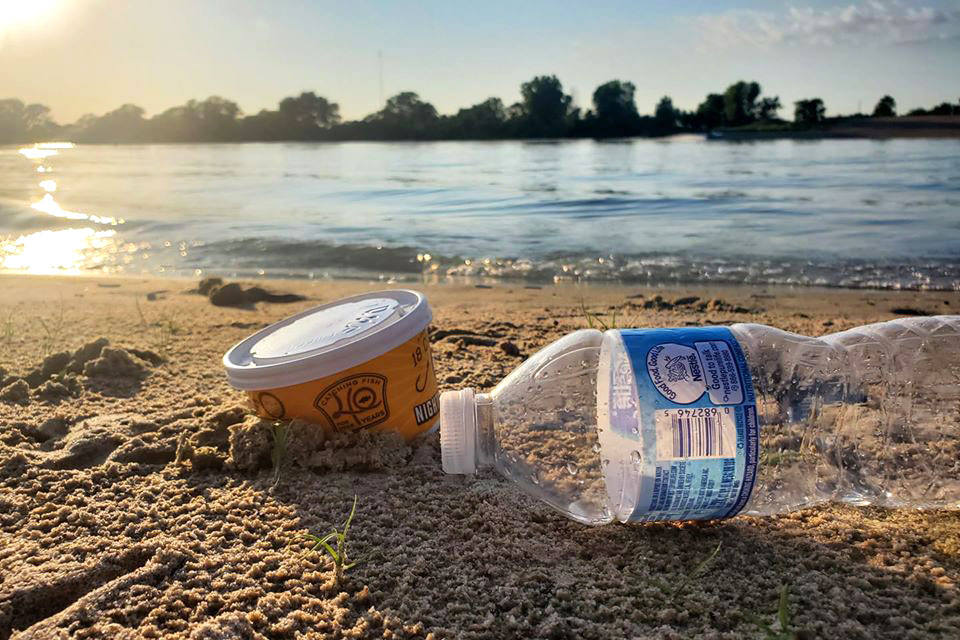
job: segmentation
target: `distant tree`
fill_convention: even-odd
[[[572,100],[570,96],[564,93],[562,84],[556,76],[538,76],[521,85],[522,113],[519,133],[524,136],[539,137],[551,137],[563,135],[567,129]]]
[[[880,99],[876,105],[872,115],[875,117],[891,117],[896,116],[896,102],[894,98],[888,95],[885,95]]]
[[[217,96],[211,96],[197,105],[200,117],[201,124],[205,139],[218,141],[231,139],[234,135],[237,127],[237,119],[241,115],[241,111],[237,103]]]
[[[678,113],[674,106],[671,98],[667,96],[663,96],[656,106],[654,114],[654,124],[656,128],[661,131],[671,131],[677,129]]]
[[[290,121],[285,118],[277,111],[263,109],[257,113],[242,118],[238,123],[238,135],[240,139],[251,141],[268,141],[291,140],[297,139],[297,133],[292,127]]]
[[[960,105],[944,102],[934,107],[926,113],[930,115],[936,115],[940,116],[949,115],[960,115]]]
[[[778,95],[771,97],[765,97],[761,99],[757,107],[757,115],[760,120],[771,120],[776,119],[778,111],[782,108]]]
[[[628,136],[636,133],[639,122],[639,116],[635,101],[635,85],[630,82],[625,82],[618,80],[612,80],[599,86],[594,92],[592,98],[594,109],[593,114],[595,135],[606,136]]]
[[[21,143],[41,140],[53,135],[59,130],[59,126],[50,118],[50,110],[47,106],[40,104],[26,104],[18,99],[0,100],[0,143]]]
[[[501,99],[493,97],[467,108],[460,109],[457,114],[451,117],[447,127],[452,137],[473,139],[498,137],[504,134],[504,129],[507,118],[507,112]]]
[[[284,98],[279,104],[279,114],[293,129],[299,132],[314,132],[318,129],[328,129],[340,122],[339,105],[329,101],[324,97],[318,96],[313,92],[303,92],[299,96]]]
[[[364,121],[367,125],[369,134],[382,136],[388,139],[419,139],[437,137],[437,125],[439,118],[437,111],[433,105],[420,99],[417,93],[407,91],[395,95],[389,98],[382,110],[367,117]]]
[[[729,126],[738,126],[748,124],[756,119],[757,106],[756,101],[761,92],[761,86],[756,82],[748,82],[740,81],[729,86],[724,93],[724,102],[725,124]]]
[[[131,142],[142,141],[147,137],[146,126],[147,122],[143,117],[145,112],[141,107],[131,104],[125,104],[120,107],[99,117],[87,115],[78,120],[70,130],[71,137],[81,142]]]
[[[190,100],[183,105],[171,108],[151,118],[147,124],[151,139],[174,142],[207,141],[224,141],[239,138],[238,117],[242,114],[236,103],[217,96],[212,96],[202,101]]]
[[[52,121],[50,114],[50,108],[45,105],[39,104],[27,104],[23,111],[23,121],[27,130],[37,130],[42,129],[50,125]]]
[[[800,100],[795,102],[794,121],[799,124],[804,124],[811,125],[821,123],[825,120],[825,106],[822,100],[818,98]]]
[[[506,108],[506,116],[508,121],[519,122],[524,118],[525,112],[524,105],[518,101]]]
[[[699,124],[698,128],[709,130],[725,125],[725,95],[715,94],[709,94],[704,101],[698,107],[696,111],[696,120]]]
[[[15,99],[0,100],[0,143],[7,143],[20,142],[24,141],[26,130],[24,119],[24,113],[25,105],[21,100]]]

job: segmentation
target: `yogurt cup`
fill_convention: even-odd
[[[300,418],[321,425],[330,432],[369,430],[376,431],[397,431],[409,440],[434,427],[439,415],[438,390],[427,328],[433,316],[426,299],[421,293],[409,290],[388,290],[353,296],[307,310],[264,328],[228,350],[223,359],[229,382],[236,388],[246,391],[258,414],[264,418],[283,419]]]

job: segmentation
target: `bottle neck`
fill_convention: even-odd
[[[494,426],[496,413],[493,398],[490,393],[477,393],[475,397],[476,425],[476,463],[477,469],[488,469],[494,465],[495,455],[497,445]]]

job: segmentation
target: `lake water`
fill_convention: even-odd
[[[856,287],[960,289],[960,140],[854,140],[730,142],[679,139],[623,141],[160,145],[97,146],[51,149],[0,147],[0,270],[41,273],[208,274],[279,277],[361,276],[403,281],[425,278],[518,278],[538,282],[566,279],[615,280],[636,283],[785,283]]]

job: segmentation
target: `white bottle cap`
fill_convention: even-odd
[[[442,393],[440,397],[440,433],[442,468],[446,474],[472,474],[476,472],[476,408],[473,389],[467,388],[459,391],[450,391]]]

